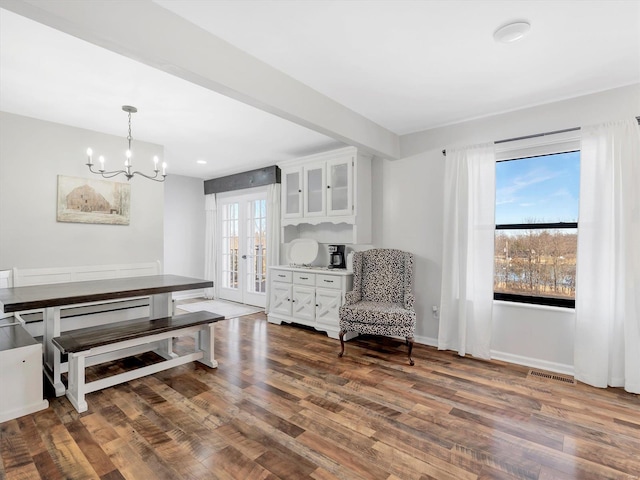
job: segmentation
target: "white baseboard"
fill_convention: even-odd
[[[492,350],[491,353],[491,359],[497,360],[552,372],[574,376],[574,369],[573,365],[570,365],[533,358]],[[417,336],[413,338],[416,343],[438,348],[437,347],[437,338],[422,336]]]
[[[414,342],[419,344],[423,344],[429,346],[437,347],[437,340],[436,338],[421,336],[415,336],[414,338]]]
[[[533,358],[502,352],[495,351],[491,350],[491,358],[493,359],[539,369],[572,376],[574,375],[574,369],[573,365],[570,365]]]
[[[4,422],[40,411],[49,407],[49,402],[45,399],[43,400],[38,400],[34,402],[27,405],[23,405],[14,409],[0,412],[0,423]]]

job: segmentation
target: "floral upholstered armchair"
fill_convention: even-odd
[[[411,290],[413,277],[413,254],[394,249],[372,249],[367,251],[353,253],[353,290],[346,293],[346,302],[339,310],[339,316],[341,351],[339,357],[344,356],[344,334],[348,332],[376,335],[405,337],[408,347],[409,365],[415,365],[411,356],[413,346],[416,323],[416,316],[414,308],[414,296]]]

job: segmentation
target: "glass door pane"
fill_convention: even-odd
[[[237,290],[238,286],[239,262],[239,240],[238,236],[239,218],[239,203],[229,203],[222,206],[221,233],[221,283],[223,288],[233,289]]]
[[[353,159],[350,155],[341,158],[327,161],[327,187],[327,215],[332,216],[353,215],[353,193],[352,189],[353,175]]]
[[[247,256],[246,260],[246,282],[245,287],[247,293],[259,293],[264,294],[266,291],[266,225],[267,221],[266,214],[266,200],[262,199],[247,202],[247,208],[246,235],[245,240]]]
[[[332,210],[347,210],[349,206],[348,189],[348,164],[346,163],[337,164],[331,165],[330,170],[331,201],[330,208]]]
[[[325,213],[326,191],[325,171],[323,167],[305,168],[305,216],[323,216]]]
[[[284,181],[285,187],[285,215],[289,215],[298,216],[302,214],[300,210],[300,199],[302,188],[300,170],[286,173]]]

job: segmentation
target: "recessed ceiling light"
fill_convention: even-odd
[[[207,164],[207,161],[203,160],[197,160],[196,164],[197,163],[202,165]]]
[[[511,43],[522,39],[530,31],[531,25],[526,21],[515,21],[502,26],[494,32],[494,37],[495,41],[503,43]]]

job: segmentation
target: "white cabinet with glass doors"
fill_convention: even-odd
[[[342,223],[357,226],[359,237],[354,239],[353,243],[366,243],[371,241],[371,157],[361,154],[353,146],[341,149],[285,162],[278,164],[282,171],[282,226],[305,224],[317,225],[321,223]]]

